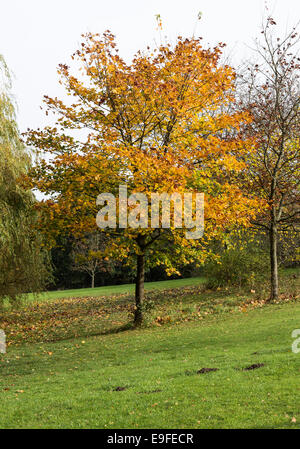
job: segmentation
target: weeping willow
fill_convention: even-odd
[[[47,252],[43,248],[41,235],[37,232],[35,224],[37,218],[34,206],[35,199],[31,191],[24,188],[20,182],[30,167],[30,158],[19,136],[19,132],[16,121],[14,104],[9,94],[10,84],[9,72],[4,60],[0,54],[0,303],[5,297],[11,301],[20,299],[23,293],[36,292],[43,288],[49,275],[49,264]]]

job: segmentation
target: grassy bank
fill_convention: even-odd
[[[262,428],[300,428],[299,384],[300,355],[291,352],[292,330],[300,328],[300,305],[294,292],[283,294],[278,304],[266,304],[257,293],[234,290],[206,291],[200,281],[197,285],[174,288],[176,281],[172,281],[172,289],[161,288],[166,283],[158,283],[158,288],[147,293],[147,317],[145,327],[138,330],[131,329],[129,323],[132,316],[134,297],[125,293],[114,296],[99,296],[59,299],[30,304],[18,310],[4,311],[1,316],[0,326],[7,333],[8,353],[0,356],[0,428]],[[295,279],[293,272],[285,279],[292,290],[297,289],[299,284],[292,285]]]
[[[253,310],[246,313],[236,312],[232,314],[214,315],[201,322],[187,322],[174,326],[125,331],[119,334],[98,336],[47,343],[25,344],[19,347],[12,346],[6,355],[1,357],[0,370],[0,393],[1,399],[0,428],[52,428],[230,428],[234,427],[251,428],[298,428],[300,420],[299,389],[299,378],[300,356],[291,352],[291,331],[300,327],[300,305],[296,303],[283,305],[275,305]],[[216,368],[219,370],[202,374],[196,373],[203,368]],[[244,369],[254,364],[265,364],[259,368],[250,370]]]
[[[124,294],[129,294],[134,292],[135,286],[134,284],[120,284],[122,285],[105,286],[101,287],[63,290],[49,291],[41,294],[37,297],[29,294],[27,298],[30,301],[38,301],[38,302],[56,299],[74,297],[72,298],[89,297],[110,296]],[[187,286],[192,286],[202,284],[206,281],[203,277],[194,277],[190,278],[152,282],[145,282],[145,291],[157,290],[161,290],[169,288],[177,288]]]

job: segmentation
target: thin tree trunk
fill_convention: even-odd
[[[271,291],[270,300],[274,300],[278,298],[278,272],[277,249],[277,227],[275,222],[273,221],[271,224],[269,233],[270,241],[270,257],[271,279]]]
[[[144,254],[140,254],[138,255],[137,256],[137,271],[135,291],[135,300],[136,306],[134,320],[134,324],[137,326],[141,325],[143,320],[143,312],[142,307],[143,309],[144,293],[144,278],[145,268],[144,270],[145,262],[145,256]]]
[[[91,288],[94,288],[95,280],[95,275],[96,274],[92,273],[91,278]]]

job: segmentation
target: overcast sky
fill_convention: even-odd
[[[197,24],[195,35],[204,37],[204,43],[215,44],[221,41],[227,43],[232,59],[236,61],[250,55],[248,47],[259,34],[265,0],[96,0],[0,0],[0,52],[5,58],[15,77],[13,86],[13,90],[18,106],[18,120],[21,131],[31,128],[41,127],[47,124],[47,118],[40,109],[43,95],[63,97],[63,91],[59,85],[56,70],[59,63],[69,63],[71,54],[76,50],[82,33],[89,31],[101,33],[108,29],[116,34],[121,56],[127,60],[139,49],[144,49],[148,44],[153,45],[160,40],[155,19],[155,14],[160,14],[163,22],[163,33],[173,42],[178,34],[187,37],[192,35]],[[282,32],[294,25],[300,18],[300,0],[268,0],[268,4],[271,15],[279,22]],[[199,11],[203,12],[201,20],[197,23],[197,15]]]

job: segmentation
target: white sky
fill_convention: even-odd
[[[237,61],[248,56],[250,51],[245,44],[251,45],[254,37],[259,35],[265,1],[260,0],[105,0],[0,0],[0,52],[5,58],[15,77],[13,86],[13,90],[18,106],[18,120],[21,131],[31,128],[41,127],[47,124],[47,119],[40,107],[43,95],[63,97],[64,93],[58,83],[57,67],[59,63],[69,63],[71,54],[76,50],[82,33],[89,31],[101,33],[108,29],[116,34],[121,56],[127,60],[138,50],[160,41],[155,15],[160,13],[163,23],[162,36],[168,36],[173,42],[178,34],[187,37],[192,35],[195,27],[198,12],[202,11],[202,20],[197,24],[196,35],[204,38],[204,43],[216,44],[221,41],[227,43],[232,59]],[[269,12],[280,25],[283,33],[300,19],[300,0],[268,0]]]

